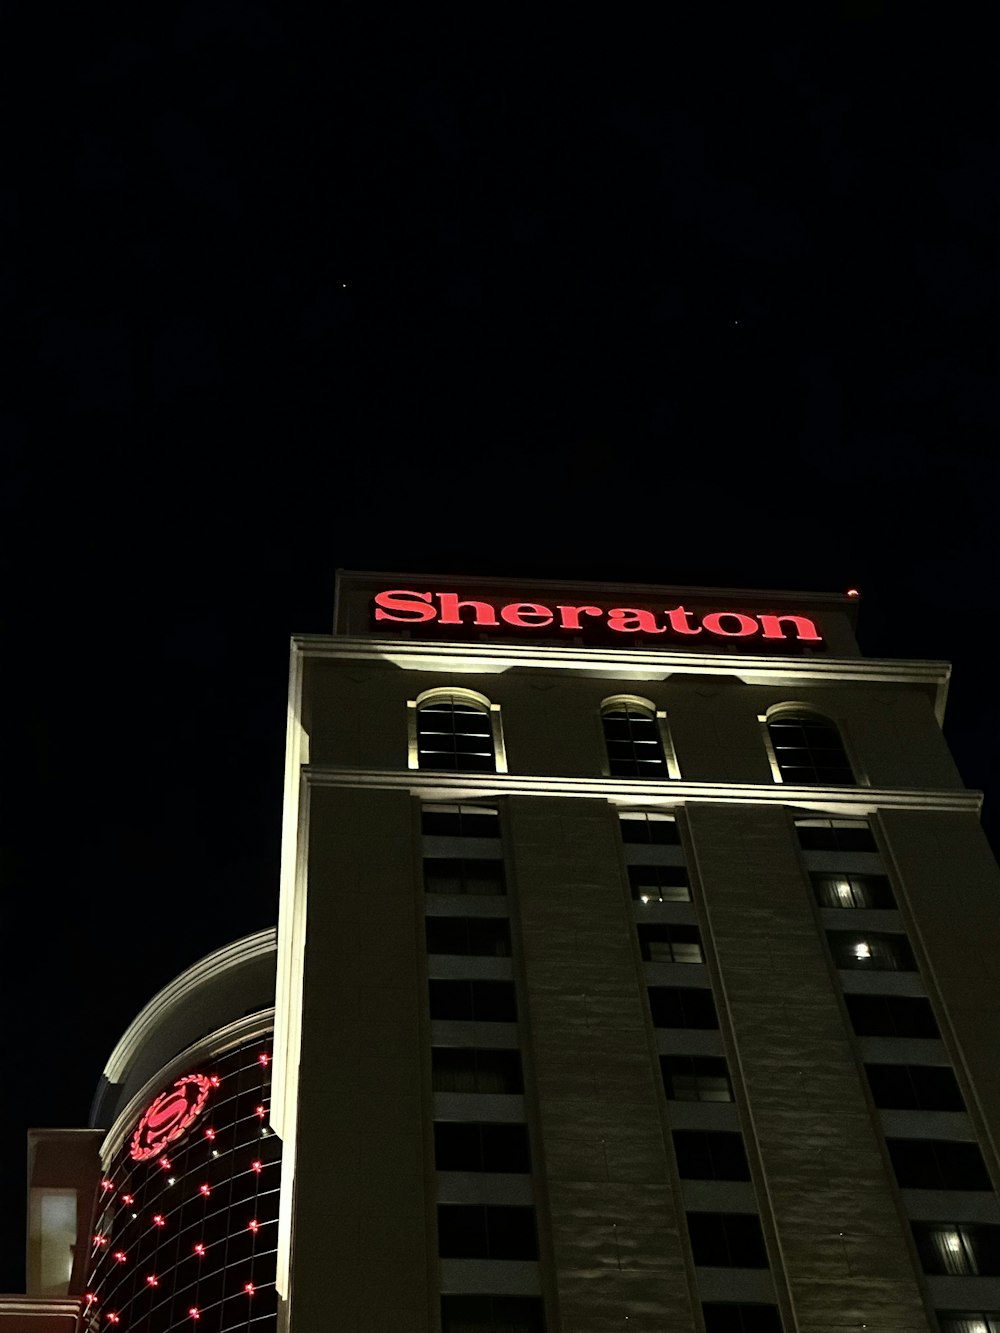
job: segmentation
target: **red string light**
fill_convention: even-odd
[[[160,1158],[158,1164],[161,1168],[165,1170],[169,1170],[171,1166],[169,1159],[164,1156]]]
[[[189,1307],[188,1314],[192,1320],[200,1320],[200,1310],[195,1306]]]
[[[210,1141],[214,1141],[216,1136],[216,1131],[210,1127],[205,1129],[205,1137]]]
[[[203,1257],[206,1252],[206,1246],[200,1242],[194,1245],[193,1250],[194,1254],[199,1257]]]
[[[251,1165],[251,1169],[253,1172],[258,1174],[261,1173],[263,1165],[260,1160],[254,1160]]]
[[[121,1196],[123,1204],[130,1205],[134,1203],[134,1196],[126,1193]]]
[[[101,1187],[102,1191],[106,1191],[110,1190],[114,1188],[113,1182],[108,1179],[103,1179],[101,1182]]]
[[[152,1217],[152,1224],[158,1227],[165,1227],[165,1220],[164,1216],[160,1214],[157,1214]]]
[[[106,1246],[108,1243],[108,1237],[100,1234],[95,1234],[93,1238],[93,1244],[100,1246]]]
[[[89,1292],[85,1294],[84,1298],[86,1305],[90,1306],[97,1302],[97,1296],[93,1293]]]
[[[199,1191],[203,1196],[208,1197],[211,1192],[211,1188],[206,1182],[199,1186]]]
[[[154,1275],[151,1274],[146,1276],[146,1282],[149,1286],[153,1287],[157,1287],[159,1284],[158,1278]]]
[[[266,1112],[264,1105],[258,1105],[255,1109],[255,1113],[257,1117],[261,1119],[265,1118]]]
[[[248,1229],[255,1234],[259,1231],[260,1224],[257,1219],[252,1219],[248,1224]]]
[[[249,1296],[253,1296],[256,1290],[255,1285],[251,1282],[247,1282],[244,1286],[244,1290]]]
[[[270,1058],[269,1053],[265,1052],[258,1055],[258,1061],[261,1065],[266,1067],[269,1062]]]
[[[113,1257],[116,1262],[123,1263],[127,1261],[127,1256],[125,1252],[121,1250],[114,1252]]]
[[[217,1088],[220,1084],[221,1081],[218,1075],[214,1075],[209,1077],[209,1082],[212,1086]]]
[[[120,1318],[118,1314],[114,1312],[110,1312],[106,1315],[107,1321],[113,1324],[117,1324],[120,1322]]]

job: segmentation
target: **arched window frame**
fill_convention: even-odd
[[[769,730],[769,723],[785,716],[810,716],[827,723],[836,729],[854,779],[852,784],[835,784],[838,788],[843,785],[866,786],[870,785],[848,735],[844,724],[812,704],[795,701],[784,701],[769,708],[765,713],[757,715],[774,781],[785,786],[786,781],[780,767]]]
[[[657,708],[654,702],[642,696],[627,694],[617,694],[606,698],[601,701],[599,712],[599,721],[604,758],[603,763],[603,772],[605,776],[611,777],[610,762],[604,730],[605,713],[628,706],[647,712],[654,720],[666,764],[668,780],[679,780],[681,776],[669,728],[665,711]]]
[[[508,773],[507,762],[502,729],[500,705],[489,700],[485,695],[465,687],[441,686],[426,690],[407,702],[408,767],[412,770],[419,769],[419,746],[417,716],[420,708],[437,699],[448,698],[460,700],[477,706],[487,713],[490,721],[496,773]],[[473,774],[474,770],[428,770],[421,770],[427,772],[438,771]]]

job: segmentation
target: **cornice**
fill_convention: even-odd
[[[231,970],[269,953],[277,953],[276,928],[269,928],[228,944],[201,959],[174,979],[148,1002],[125,1031],[110,1056],[104,1070],[104,1075],[111,1084],[120,1083],[133,1058],[148,1042],[153,1032],[197,990]]]
[[[978,813],[982,804],[982,792],[964,789],[946,790],[894,789],[833,786],[795,786],[780,784],[701,783],[678,780],[647,782],[638,779],[618,780],[605,777],[539,777],[511,774],[447,774],[418,771],[390,771],[304,767],[302,780],[310,787],[404,790],[423,800],[468,800],[520,795],[602,799],[621,806],[668,807],[697,803],[782,805],[809,811],[838,812],[850,817],[861,817],[883,809],[903,809]]]
[[[81,1297],[30,1296],[22,1294],[0,1294],[0,1315],[67,1317],[77,1317],[81,1310]]]

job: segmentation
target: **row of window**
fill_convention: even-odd
[[[534,1297],[486,1296],[478,1295],[447,1295],[441,1298],[442,1333],[544,1333],[545,1325],[541,1298]],[[781,1333],[781,1324],[777,1309],[774,1305],[733,1302],[703,1302],[702,1311],[706,1333]],[[995,1329],[979,1328],[946,1329],[946,1333],[1000,1333],[1000,1325]]]
[[[506,764],[498,764],[499,707],[470,691],[432,690],[415,703],[414,766],[430,771],[495,772]],[[810,711],[785,707],[774,710],[763,721],[769,762],[777,781],[798,785],[855,785],[857,781],[838,729],[830,719]],[[648,699],[615,697],[602,704],[601,717],[610,776],[653,780],[680,777],[663,714]]]

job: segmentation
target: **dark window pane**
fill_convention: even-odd
[[[964,1110],[965,1106],[952,1069],[946,1066],[919,1066],[866,1064],[865,1069],[876,1107],[889,1109]]]
[[[534,1297],[514,1297],[479,1295],[446,1295],[441,1298],[442,1333],[545,1333],[544,1311],[541,1299]]]
[[[745,1181],[751,1179],[741,1134],[735,1132],[676,1130],[673,1135],[679,1174],[682,1179],[707,1179]]]
[[[782,1326],[777,1306],[762,1304],[707,1302],[702,1305],[706,1333],[782,1333]]]
[[[641,953],[644,960],[684,963],[703,963],[704,959],[698,928],[693,926],[668,923],[639,924],[638,931]]]
[[[668,1027],[714,1029],[719,1026],[712,995],[708,989],[685,987],[648,987],[648,993],[653,1025],[657,1027]]]
[[[426,920],[426,932],[427,950],[429,954],[443,954],[505,957],[510,956],[510,942],[509,923],[505,918],[453,917],[430,916]]]
[[[881,876],[829,873],[811,875],[817,902],[824,908],[891,909],[897,906],[887,877]]]
[[[686,1214],[695,1265],[725,1267],[764,1268],[768,1266],[766,1251],[758,1218],[752,1214],[693,1213]]]
[[[620,812],[619,816],[622,840],[626,843],[659,844],[664,845],[680,845],[680,836],[676,821],[673,817],[658,816],[654,813],[636,812]]]
[[[505,894],[505,886],[503,862],[498,860],[471,858],[425,858],[423,863],[425,891],[429,893],[460,894],[479,896],[496,896]]]
[[[733,1096],[726,1061],[723,1057],[681,1055],[683,1056],[660,1056],[660,1063],[665,1092],[668,1099],[681,1101],[732,1102]]]
[[[634,705],[624,705],[601,712],[611,774],[615,776],[640,776],[646,778],[665,778],[669,776],[655,717]]]
[[[523,1080],[520,1058],[518,1051],[499,1049],[436,1047],[432,1049],[432,1084],[434,1091],[456,1093],[523,1094]]]
[[[515,992],[513,982],[504,981],[430,979],[429,984],[431,1019],[513,1022],[517,1016]]]
[[[458,699],[439,696],[417,709],[417,733],[418,765],[421,769],[479,771],[495,769],[491,724],[488,710],[470,704]]]
[[[927,1189],[990,1190],[992,1186],[978,1146],[972,1143],[946,1140],[912,1139],[887,1139],[886,1144],[900,1188]]]
[[[939,1031],[929,1001],[922,997],[884,996],[848,994],[844,998],[855,1033],[860,1036],[939,1037]]]
[[[878,848],[870,828],[865,821],[810,819],[795,822],[800,844],[803,850],[865,851],[876,852]]]
[[[438,1170],[452,1171],[503,1172],[527,1173],[532,1169],[526,1126],[518,1124],[470,1124],[454,1122],[437,1122],[434,1127],[436,1166]]]
[[[446,1258],[537,1259],[537,1243],[533,1208],[529,1206],[495,1206],[438,1204],[439,1254]]]

